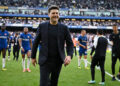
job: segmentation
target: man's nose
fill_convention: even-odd
[[[57,16],[59,14],[56,13],[53,15]]]

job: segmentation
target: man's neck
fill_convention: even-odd
[[[102,37],[104,35],[98,35],[98,37]]]
[[[116,31],[112,33],[117,34],[120,33],[118,32],[120,31]]]
[[[57,25],[58,23],[59,22],[54,22],[50,21],[50,24],[53,25]]]
[[[27,32],[24,32],[24,34],[27,34]]]
[[[1,30],[3,32],[6,30]]]
[[[84,36],[82,33],[81,36]]]

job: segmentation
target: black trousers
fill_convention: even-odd
[[[75,47],[74,45],[74,49],[75,57],[77,54],[76,45]]]
[[[112,53],[112,73],[114,76],[115,72],[115,65],[117,61],[118,58],[120,62],[120,55],[113,52]],[[119,73],[120,71],[120,66],[119,68]]]
[[[15,60],[18,61],[19,56],[19,52],[20,48],[19,47],[15,47],[14,45],[13,49],[13,53],[14,57],[13,60],[17,59]]]
[[[2,51],[2,55],[4,59],[6,55],[6,48],[2,48],[4,49],[0,50],[0,55],[1,57],[1,53]]]
[[[105,61],[105,56],[99,57],[101,56],[94,56],[92,60],[91,67],[91,72],[92,80],[95,80],[95,66],[99,63],[101,71],[102,78],[102,82],[106,81],[105,80],[105,71],[104,67]]]
[[[62,67],[62,63],[57,62],[59,63],[53,62],[55,63],[51,62],[48,62],[42,65],[40,65],[40,86],[57,86],[60,72]]]
[[[90,55],[94,55],[93,54],[95,50],[94,45],[91,50]]]

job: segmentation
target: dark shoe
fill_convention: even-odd
[[[120,76],[119,73],[116,77],[120,80]]]
[[[115,77],[112,77],[112,81],[115,81],[116,80]]]

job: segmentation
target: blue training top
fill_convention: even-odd
[[[9,38],[9,34],[7,30],[3,31],[3,33],[0,29],[0,48],[7,48],[7,39]]]
[[[32,38],[31,34],[27,33],[28,34],[23,33],[19,35],[21,36],[20,37],[22,40],[22,46],[25,50],[30,49],[31,49],[30,44],[30,39],[32,39]]]
[[[87,36],[85,35],[86,36],[81,36],[81,34],[78,38],[79,43],[85,46],[87,46]],[[79,46],[80,50],[87,50],[85,49],[84,48],[80,46],[80,48]]]

